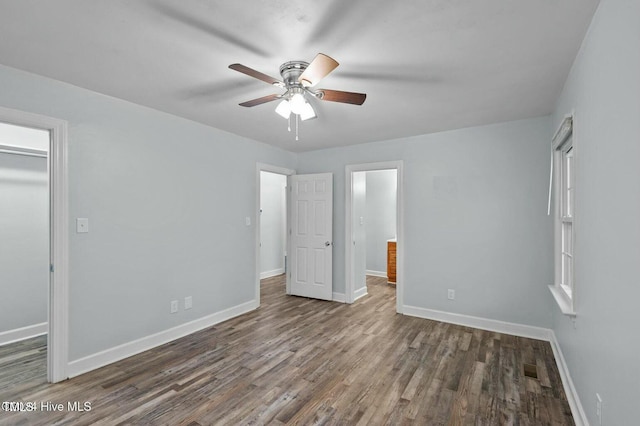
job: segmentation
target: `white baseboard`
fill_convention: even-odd
[[[285,273],[285,269],[283,268],[279,268],[274,270],[262,272],[260,274],[260,279],[270,278],[271,277],[283,274]]]
[[[332,297],[334,302],[346,303],[346,295],[343,293],[339,293],[333,292]]]
[[[367,295],[367,288],[366,286],[359,289],[354,292],[354,301],[358,300],[358,299]]]
[[[0,332],[0,346],[24,340],[38,336],[43,335],[48,333],[48,322],[37,324],[3,332]]]
[[[403,314],[423,318],[471,327],[480,329],[546,341],[550,341],[550,335],[552,331],[550,329],[525,325],[478,317],[435,310],[405,305],[403,308]]]
[[[366,270],[365,274],[367,275],[379,277],[387,277],[387,273],[386,271],[382,271]]]
[[[144,337],[73,361],[69,363],[67,371],[69,378],[77,376],[161,345],[230,319],[259,308],[259,301],[253,300],[227,309],[155,334]]]
[[[556,362],[567,399],[570,406],[574,421],[577,426],[588,426],[589,424],[587,417],[572,380],[565,360],[554,332],[550,329],[550,342]]]

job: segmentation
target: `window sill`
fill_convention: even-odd
[[[571,302],[567,300],[567,297],[563,294],[562,290],[561,290],[554,285],[548,285],[549,289],[560,309],[563,314],[571,317],[575,317],[577,315],[573,308]]]

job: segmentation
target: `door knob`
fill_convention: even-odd
[[[331,245],[332,244],[328,241],[326,241],[325,243],[325,247],[326,245],[327,247]]]

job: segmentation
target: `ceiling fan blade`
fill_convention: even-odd
[[[298,80],[303,86],[308,87],[314,86],[316,84],[323,78],[333,71],[339,64],[339,63],[329,56],[319,53],[308,66],[299,77]]]
[[[253,69],[237,63],[229,65],[229,68],[247,75],[257,79],[261,80],[270,84],[279,86],[284,88],[284,83],[274,78]]]
[[[324,101],[328,101],[346,103],[357,105],[362,105],[366,98],[366,94],[333,90],[323,89],[318,89],[317,91],[320,95],[320,99]]]
[[[244,102],[239,104],[241,106],[247,107],[251,107],[262,104],[277,100],[278,99],[282,98],[282,95],[276,94],[271,94],[273,95],[269,95],[259,98]]]
[[[150,2],[149,6],[162,14],[165,18],[169,18],[190,28],[199,30],[206,34],[217,38],[222,41],[251,52],[265,58],[271,57],[271,51],[264,49],[256,44],[245,39],[243,35],[236,35],[236,31],[224,30],[218,25],[213,24],[206,16],[198,15],[194,13],[184,12],[188,10],[177,3],[173,7],[159,2]],[[268,45],[269,43],[263,39],[262,44]]]

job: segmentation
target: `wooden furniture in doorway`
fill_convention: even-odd
[[[387,275],[388,283],[394,285],[396,284],[396,239],[391,239],[393,240],[388,240],[387,245]]]

